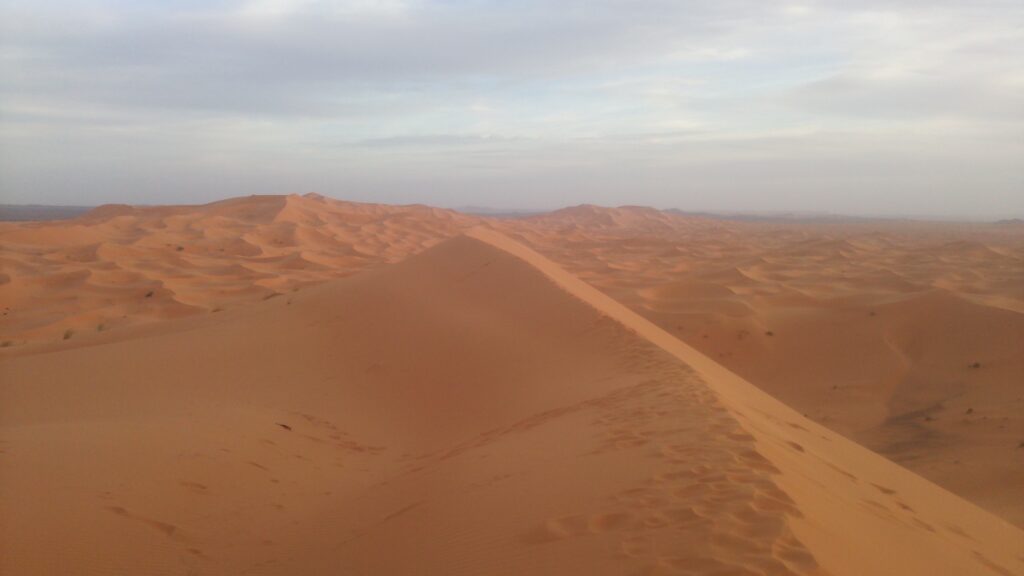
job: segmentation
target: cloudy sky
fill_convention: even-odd
[[[588,202],[610,205],[639,204],[696,210],[793,211],[978,218],[1024,217],[1024,1],[892,0],[773,2],[761,0],[559,0],[248,0],[0,0],[0,203],[195,203],[236,195],[314,191],[351,200],[536,209]]]

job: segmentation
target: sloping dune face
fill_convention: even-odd
[[[402,264],[267,302],[247,315],[223,315],[166,335],[5,359],[2,407],[5,495],[2,513],[3,573],[91,573],[422,574],[627,573],[639,570],[670,573],[820,574],[812,554],[791,534],[788,518],[797,513],[792,500],[775,484],[772,465],[757,451],[753,439],[690,368],[559,289],[528,264],[476,240],[460,237]]]
[[[4,308],[0,323],[0,338],[6,347],[84,337],[93,333],[158,320],[199,314],[259,301],[305,286],[402,259],[453,235],[471,218],[453,212],[418,206],[401,207],[341,202],[311,194],[303,196],[259,196],[232,199],[201,206],[156,207],[104,206],[68,222],[0,223],[0,263],[0,300]]]
[[[985,225],[897,222],[790,224],[728,222],[669,214],[645,209],[583,206],[501,225],[507,232],[812,419],[850,437],[1024,527],[1024,353],[1024,227],[1015,224]]]
[[[7,354],[0,407],[3,493],[21,497],[0,499],[0,573],[383,574],[1014,574],[1024,568],[1021,531],[797,415],[671,336],[531,251],[494,232],[474,231],[396,264],[260,303],[250,309],[165,324],[169,329],[140,338],[61,347],[50,352]]]

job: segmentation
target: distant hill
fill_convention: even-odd
[[[22,205],[0,204],[0,221],[29,221],[62,220],[76,217],[94,208],[87,206],[57,206],[35,205]]]
[[[904,218],[892,218],[842,215],[826,213],[764,213],[688,211],[672,208],[663,211],[668,213],[687,216],[693,216],[724,220],[747,222],[776,222],[799,223],[840,223],[863,222],[882,220],[900,220]]]
[[[524,210],[496,208],[481,206],[464,206],[455,208],[456,212],[477,216],[500,218],[522,218],[543,214],[547,211],[541,210]]]

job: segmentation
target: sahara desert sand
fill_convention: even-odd
[[[481,218],[429,207],[368,205],[295,195],[235,199],[197,207],[105,207],[68,221],[0,224],[0,339],[0,574],[922,574],[1024,574],[1024,411],[1023,232],[1018,225],[737,223],[637,208],[582,207],[523,219]]]

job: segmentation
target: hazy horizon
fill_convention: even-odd
[[[557,10],[542,2],[359,0],[336,2],[267,0],[161,3],[114,0],[22,2],[0,0],[0,203],[61,205],[202,203],[233,196],[313,191],[344,200],[539,211],[577,204],[638,205],[717,213],[797,213],[993,221],[1024,216],[1024,4],[1000,1],[957,3],[811,1],[779,4],[608,1],[559,3]]]
[[[935,222],[995,223],[1022,219],[1013,215],[996,217],[957,217],[949,215],[846,213],[825,211],[791,210],[738,210],[723,209],[693,210],[672,206],[659,207],[642,204],[598,204],[585,202],[576,204],[555,205],[548,207],[532,207],[512,208],[499,205],[447,205],[416,202],[377,202],[392,205],[426,205],[474,215],[500,217],[515,217],[545,214],[560,210],[587,205],[613,209],[627,207],[654,208],[658,210],[698,216],[704,215],[724,219],[774,219],[794,221],[804,220],[833,219],[837,221],[879,220]],[[18,203],[0,203],[0,208],[58,210],[65,209],[72,210],[58,219],[70,218],[89,210],[105,205],[126,204],[122,202],[91,204]],[[288,192],[279,194],[227,196],[193,203],[134,202],[129,205],[140,207],[157,207],[171,205],[200,205],[249,196],[277,196],[315,194],[346,202],[372,202],[333,196],[316,192]],[[0,221],[7,219],[0,212]],[[43,219],[50,219],[49,215]]]

